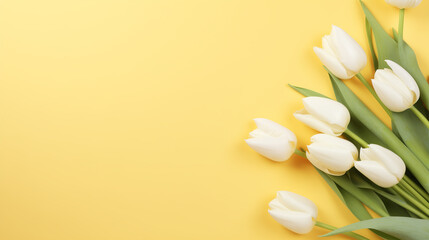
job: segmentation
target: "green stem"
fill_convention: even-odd
[[[387,193],[382,190],[376,190],[376,193],[388,199],[407,210],[413,213],[419,217],[423,219],[428,219],[428,217],[424,214],[406,202],[401,199],[400,200],[396,198],[392,197],[392,195],[397,196],[395,192],[395,191],[390,188],[388,188],[384,190],[387,190],[393,194],[391,194]]]
[[[403,42],[403,35],[404,21],[404,17],[405,9],[400,9],[399,12],[399,16],[398,33],[398,44],[400,49],[402,48]]]
[[[406,190],[408,191],[418,199],[425,207],[429,209],[429,202],[421,195],[410,185],[405,181],[400,181],[399,184],[402,187]]]
[[[356,134],[349,129],[346,129],[344,133],[351,137],[353,139],[361,145],[362,147],[367,148],[368,148],[368,143],[361,138]]]
[[[411,186],[422,196],[429,202],[429,194],[423,189],[418,185],[411,179],[410,179],[406,174],[403,178],[404,181]]]
[[[375,91],[370,85],[366,79],[365,79],[361,73],[357,73],[356,76],[361,82],[369,91],[379,103],[385,111],[389,116],[390,118],[392,113],[391,112],[384,104],[378,96]]]
[[[411,196],[401,188],[397,185],[396,185],[391,188],[394,190],[401,196],[408,201],[414,205],[424,213],[425,213],[425,215],[429,216],[429,209],[427,208],[418,201],[412,196]]]
[[[352,232],[347,232],[345,233],[341,233],[343,234],[354,238],[360,240],[369,240],[369,239],[359,234]],[[317,221],[315,225],[322,228],[333,231],[334,230],[338,229],[337,228],[333,226]]]
[[[306,153],[298,149],[295,149],[294,153],[297,155],[302,156],[300,157],[306,158]]]
[[[413,106],[410,108],[412,112],[416,115],[425,126],[429,129],[429,122],[427,118],[414,106]]]

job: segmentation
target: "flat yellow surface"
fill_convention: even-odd
[[[311,47],[321,44],[321,37],[330,32],[331,24],[335,24],[346,30],[367,50],[362,12],[357,0],[302,1],[258,0],[73,0],[11,0],[0,2],[0,240],[60,240],[251,239],[314,239],[326,231],[316,229],[308,235],[296,235],[277,224],[267,213],[267,205],[278,190],[289,190],[310,198],[319,206],[319,220],[337,226],[347,225],[356,221],[307,161],[297,156],[284,163],[274,163],[253,152],[243,141],[254,127],[253,118],[264,117],[280,123],[294,131],[298,136],[300,146],[305,147],[314,132],[293,118],[292,113],[302,107],[301,96],[286,87],[287,83],[308,87],[332,96],[328,79]],[[419,7],[406,12],[405,38],[416,51],[423,73],[429,73],[429,50],[428,46],[429,2],[424,1]],[[381,0],[366,0],[368,6],[387,29],[397,25],[398,11]],[[349,83],[370,105],[375,103],[355,79]],[[370,78],[373,68],[369,64],[363,74]],[[374,238],[367,230],[362,232]]]

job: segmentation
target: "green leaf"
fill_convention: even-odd
[[[370,208],[379,215],[382,216],[389,216],[388,212],[380,198],[376,195],[374,191],[367,189],[361,189],[355,186],[351,181],[346,175],[342,175],[344,176],[329,176],[336,184],[347,191],[356,198]]]
[[[410,212],[405,209],[402,207],[398,207],[398,204],[391,200],[382,196],[379,194],[382,197],[380,197],[385,205],[387,210],[388,210],[390,216],[396,216],[411,217]],[[415,216],[416,218],[420,218],[416,215],[412,215]]]
[[[355,133],[359,133],[359,136],[363,139],[370,143],[378,144],[379,145],[384,146],[386,145],[363,124],[358,119],[354,114],[353,112],[350,112],[351,118],[351,120],[348,126],[348,129]],[[348,109],[350,109],[350,107],[344,96],[341,91],[336,85],[332,85],[334,92],[336,96],[336,100],[341,103]],[[353,139],[348,136],[346,136],[346,138],[354,143],[358,148],[359,149],[360,148],[360,144],[359,144]],[[331,82],[335,79],[331,79],[331,74],[329,74],[329,75]]]
[[[419,67],[416,56],[414,52],[410,46],[404,41],[402,46],[399,47],[399,64],[405,69],[412,75],[416,82],[420,90],[421,94],[421,98],[424,103],[425,103],[427,107],[429,103],[429,84],[428,84],[426,79],[422,73]]]
[[[363,220],[371,219],[372,217],[364,206],[362,202],[361,202],[355,197],[344,189],[338,186],[335,182],[331,180],[329,176],[325,173],[316,168],[315,168],[318,172],[340,199],[349,209],[355,216],[358,219],[362,221]],[[390,240],[397,240],[397,239],[387,234],[377,230],[370,230],[372,231],[376,234],[385,239]]]
[[[332,86],[340,92],[351,114],[375,135],[391,150],[400,156],[404,161],[409,169],[428,192],[429,188],[429,171],[420,161],[383,122],[371,112],[353,92],[340,80],[330,73],[330,75]]]
[[[315,168],[322,177],[327,183],[340,199],[341,201],[347,205],[342,193],[338,187],[335,183],[335,182],[331,180],[327,174],[315,167]]]
[[[365,18],[365,23],[367,38],[369,45],[369,46],[371,53],[372,58],[374,67],[376,69],[378,69],[378,61],[377,57],[375,53],[374,46],[372,38],[372,29],[367,18]]]
[[[330,98],[326,96],[317,92],[304,88],[296,86],[289,84],[288,84],[291,88],[303,95],[307,97],[313,96],[318,97],[319,97]]]
[[[379,230],[396,237],[402,240],[420,240],[429,239],[429,220],[425,220],[406,217],[382,217],[384,218],[370,219],[355,223],[349,225],[335,230],[327,234],[323,235],[323,237],[330,236],[343,233],[367,228]]]
[[[392,112],[392,121],[394,122],[396,130],[400,136],[402,140],[407,146],[425,165],[425,166],[429,166],[429,130],[415,115],[410,109],[400,113]]]
[[[352,182],[359,188],[370,189],[379,195],[385,206],[390,216],[404,216],[409,217],[410,215],[404,207],[410,205],[401,198],[401,197],[387,193],[386,193],[384,188],[379,187],[374,184],[355,169],[351,169],[349,172],[351,177]]]
[[[372,217],[364,206],[361,201],[360,201],[355,197],[347,191],[342,188],[339,188],[340,191],[344,199],[346,205],[349,209],[358,219],[362,221],[363,220],[372,219]]]
[[[399,61],[398,45],[395,40],[391,38],[389,34],[385,31],[372,14],[363,2],[361,0],[361,5],[367,20],[374,34],[374,38],[376,43],[378,56],[378,68],[384,68],[388,65],[383,61],[387,59],[397,62]]]

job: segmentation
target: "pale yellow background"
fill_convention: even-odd
[[[318,229],[305,236],[296,235],[279,226],[267,213],[267,205],[277,190],[289,190],[311,198],[319,207],[319,220],[338,226],[346,225],[356,221],[305,159],[295,157],[283,164],[274,163],[253,152],[243,141],[255,127],[252,119],[256,117],[270,118],[297,132],[300,146],[305,146],[314,132],[293,118],[291,114],[301,108],[301,97],[285,85],[290,83],[311,88],[332,96],[327,76],[312,51],[312,46],[321,44],[321,37],[329,32],[332,23],[346,30],[367,50],[362,13],[357,0],[312,0],[300,1],[278,0],[73,0],[6,0],[0,2],[0,240],[94,240],[181,239],[313,239],[326,232]],[[405,37],[417,52],[423,73],[429,73],[429,52],[428,43],[429,3],[424,1],[419,7],[406,12]],[[389,29],[397,24],[397,11],[382,0],[366,0],[369,6],[385,27]],[[357,92],[367,94],[355,81],[350,80]],[[372,76],[370,64],[363,73],[368,77]],[[369,97],[367,103],[374,103]]]

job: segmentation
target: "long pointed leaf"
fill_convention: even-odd
[[[385,31],[372,14],[363,2],[361,0],[361,5],[367,20],[373,31],[376,44],[377,48],[378,58],[378,68],[383,68],[388,66],[383,60],[389,59],[393,61],[398,61],[399,59],[398,46],[395,40]]]
[[[359,188],[370,189],[379,195],[385,206],[390,216],[401,216],[410,217],[409,212],[404,207],[410,205],[401,198],[401,197],[387,193],[386,193],[384,189],[374,184],[355,169],[351,169],[349,172],[351,177],[352,182]]]
[[[407,110],[400,113],[392,112],[392,120],[395,124],[396,129],[402,140],[413,153],[427,166],[429,166],[429,130],[415,115],[411,110]]]
[[[327,234],[323,235],[324,237],[357,230],[367,228],[379,230],[389,234],[398,238],[402,240],[420,240],[429,239],[429,220],[425,220],[405,217],[384,217],[382,218],[372,219],[359,222],[337,229]]]
[[[322,177],[336,194],[340,199],[343,203],[347,205],[346,200],[344,198],[342,193],[335,182],[331,180],[327,174],[321,171],[315,167],[315,168]]]
[[[367,38],[369,45],[370,50],[373,62],[374,68],[377,69],[378,69],[378,61],[377,56],[376,56],[373,42],[372,37],[372,29],[367,18],[365,18],[365,22]]]
[[[379,215],[382,216],[389,216],[388,212],[380,198],[371,190],[365,189],[361,189],[355,186],[347,176],[343,175],[344,176],[329,176],[334,182],[342,188],[346,190],[356,198],[370,208]]]
[[[360,201],[355,197],[344,189],[340,187],[325,173],[316,168],[315,168],[318,172],[340,199],[349,209],[355,216],[355,217],[361,221],[364,220],[371,219],[372,217],[361,201]],[[376,230],[370,230],[384,239],[389,240],[396,240],[398,239],[383,232]]]

